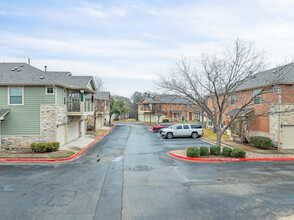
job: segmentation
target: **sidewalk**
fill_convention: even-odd
[[[10,150],[4,149],[0,149],[0,162],[5,161],[5,158],[12,160],[23,159],[28,160],[32,159],[33,160],[39,159],[46,160],[46,159],[51,160],[58,159],[62,160],[66,160],[67,158],[71,159],[75,157],[81,153],[88,147],[96,141],[98,141],[112,130],[115,126],[111,127],[104,127],[102,128],[103,134],[98,137],[94,135],[86,135],[82,137],[76,139],[65,145],[61,146],[60,146],[59,150],[55,152],[45,153],[33,153],[31,149],[16,149]]]

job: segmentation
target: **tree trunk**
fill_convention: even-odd
[[[110,113],[109,118],[109,126],[111,123],[112,113],[111,115]]]
[[[217,137],[216,144],[217,146],[221,146],[221,138],[222,134],[218,129],[217,131]]]
[[[94,112],[94,117],[93,122],[94,120],[93,124],[94,123],[93,131],[96,132],[96,119],[97,117],[96,112],[97,114],[96,110],[96,108]]]

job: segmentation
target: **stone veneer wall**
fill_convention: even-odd
[[[7,148],[11,144],[13,148],[30,148],[30,146],[32,142],[49,142],[56,141],[57,137],[57,125],[66,124],[67,120],[67,116],[66,111],[67,111],[66,106],[62,105],[56,105],[56,110],[54,104],[45,104],[40,106],[40,136],[34,135],[36,136],[2,136],[2,148]]]
[[[279,126],[284,125],[294,125],[294,105],[285,104],[281,104],[283,105],[280,105],[280,111],[285,112],[280,114],[280,124],[279,121],[279,116],[278,114],[270,115],[270,138],[276,143],[280,145],[281,148],[282,146],[282,138],[283,128],[280,127],[280,134],[279,132]],[[278,109],[278,105],[271,105],[272,111],[277,111]],[[278,143],[279,137],[280,139],[280,143]]]

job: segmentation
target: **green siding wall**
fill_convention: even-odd
[[[2,131],[2,135],[40,135],[40,104],[55,104],[55,95],[45,95],[45,87],[24,87],[24,105],[15,106],[11,105],[8,105],[8,91],[6,86],[0,86],[0,108],[5,108],[10,109],[10,112],[5,116],[5,120],[1,124]]]
[[[57,87],[56,91],[57,89],[57,104],[64,104],[63,99],[63,94],[64,92],[63,91],[64,89],[60,87]]]
[[[93,81],[91,79],[91,81],[87,87],[93,90],[94,90],[93,84],[92,83]]]

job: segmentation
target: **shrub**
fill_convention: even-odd
[[[222,155],[228,157],[232,156],[231,155],[232,149],[228,147],[224,147],[222,151]]]
[[[220,155],[220,146],[211,146],[210,149],[210,153],[213,155]]]
[[[58,142],[52,142],[53,147],[53,151],[57,151],[59,149],[60,145],[60,143]]]
[[[240,158],[245,158],[246,156],[246,152],[244,150],[240,149],[233,149],[231,153],[231,157]]]
[[[265,149],[267,149],[272,146],[272,140],[270,138],[259,136],[252,136],[254,137],[250,137],[249,140],[250,144],[251,144],[255,147]]]
[[[59,142],[50,142],[48,143],[32,143],[31,146],[32,151],[37,153],[41,153],[57,151],[59,148],[59,144],[60,146]]]
[[[201,146],[200,149],[200,156],[206,156],[210,155],[210,153],[208,147],[204,146]]]
[[[189,147],[187,150],[187,156],[190,157],[199,157],[200,155],[200,150],[196,147]]]
[[[169,121],[169,119],[164,119],[163,118],[162,123],[168,123]]]

